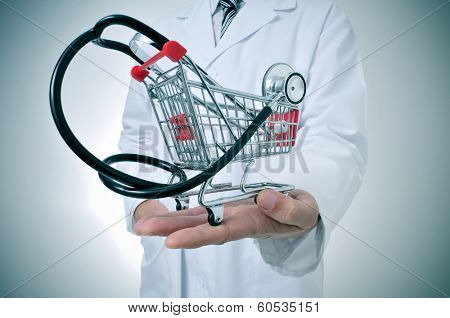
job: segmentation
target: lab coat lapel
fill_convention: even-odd
[[[228,49],[237,43],[244,41],[251,35],[275,19],[278,15],[278,11],[290,10],[296,8],[296,0],[247,0],[246,3],[234,19],[230,25],[214,51],[214,54],[210,56],[208,64],[212,63],[217,58]]]
[[[185,20],[182,26],[187,35],[186,41],[189,43],[187,54],[191,56],[195,61],[195,62],[201,66],[206,66],[205,62],[207,62],[214,53],[215,48],[215,44],[212,21],[210,4],[210,0],[203,0],[198,2],[189,9],[183,11],[178,14],[178,19]],[[202,63],[197,59],[202,58],[204,63]]]

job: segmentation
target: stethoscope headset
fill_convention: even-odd
[[[66,143],[75,154],[88,165],[98,172],[99,177],[105,186],[117,193],[128,197],[152,199],[174,196],[192,189],[207,181],[227,165],[242,149],[272,113],[271,107],[266,106],[261,110],[248,127],[229,149],[207,169],[189,179],[181,168],[169,162],[153,157],[137,154],[115,154],[101,161],[82,145],[70,128],[64,115],[61,98],[61,91],[65,74],[70,64],[79,51],[89,43],[93,43],[103,48],[120,52],[130,57],[140,64],[145,63],[131,51],[129,46],[120,42],[102,38],[103,31],[110,26],[117,25],[128,27],[152,40],[155,48],[161,51],[168,39],[150,27],[135,19],[124,15],[110,15],[97,22],[94,27],[78,36],[63,52],[56,65],[52,76],[50,88],[50,102],[52,115],[58,130]],[[173,174],[177,181],[169,184],[154,182],[135,177],[110,166],[120,162],[131,162],[149,165],[162,169]]]

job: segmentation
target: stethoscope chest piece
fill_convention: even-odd
[[[263,96],[274,95],[282,92],[290,104],[298,105],[304,98],[306,91],[306,84],[305,80],[301,74],[294,71],[292,67],[284,63],[275,63],[266,72],[263,79],[262,90]]]

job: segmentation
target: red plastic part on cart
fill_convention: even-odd
[[[159,60],[165,56],[169,58],[172,62],[177,62],[186,54],[187,50],[181,45],[175,41],[167,41],[164,45],[161,51],[145,62],[141,65],[134,66],[131,70],[131,76],[136,80],[140,82],[144,81],[144,80],[149,74],[148,68]]]
[[[274,131],[275,139],[278,140],[283,140],[290,139],[292,148],[295,144],[295,141],[298,129],[299,110],[289,110],[291,111],[281,114],[274,114],[268,118],[269,123],[267,124],[269,129]],[[285,141],[286,142],[277,142],[277,146],[281,146],[281,143],[283,143],[283,146],[288,146],[289,142]]]
[[[175,136],[176,140],[184,140],[182,141],[190,140],[194,140],[195,138],[193,130],[189,123],[188,117],[183,113],[183,114],[173,116],[170,118],[170,122],[174,125]]]

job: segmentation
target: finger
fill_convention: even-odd
[[[255,203],[254,199],[252,198],[248,199],[247,199],[235,201],[227,203],[223,206],[228,207],[235,207],[245,205],[254,205]]]
[[[288,193],[289,197],[290,197],[303,203],[307,206],[314,210],[319,211],[319,209],[317,203],[312,195],[307,192],[303,190],[298,189],[294,189],[296,190],[293,190]]]
[[[150,218],[140,221],[135,224],[135,230],[136,234],[140,235],[151,236],[167,236],[176,231],[186,228],[195,227],[199,225],[207,222],[207,214],[200,214],[202,215],[190,216],[158,216]]]
[[[257,204],[261,211],[268,216],[281,223],[293,225],[305,230],[311,229],[317,223],[318,211],[314,208],[310,202],[299,200],[293,198],[272,190],[262,190],[257,197]],[[313,197],[309,195],[309,197]]]
[[[261,214],[256,210],[254,211],[248,211],[248,213],[237,213],[233,214],[228,211],[225,212],[230,216],[225,218],[223,223],[219,226],[212,226],[207,223],[190,228],[186,228],[175,232],[168,236],[165,243],[168,248],[196,248],[207,245],[219,244],[248,237],[254,237],[258,235],[258,225],[253,218],[259,214]],[[238,209],[244,208],[249,209],[249,207],[239,207]],[[252,209],[258,209],[255,205]],[[229,210],[234,208],[225,208]]]
[[[207,210],[203,206],[199,206],[189,209],[178,211],[169,212],[167,208],[166,209],[164,205],[164,210],[158,210],[156,211],[152,210],[149,214],[147,211],[147,214],[141,218],[140,217],[139,221],[144,220],[146,220],[150,218],[168,216],[166,217],[185,216],[194,216],[203,214],[207,214]],[[136,209],[136,213],[138,212]]]
[[[134,230],[137,235],[158,235],[165,236],[179,229],[190,226],[195,226],[202,223],[200,220],[207,220],[207,212],[205,208],[200,206],[194,208],[180,211],[181,212],[167,212],[149,215],[138,220],[134,226]],[[203,218],[194,218],[197,216],[203,216]],[[162,218],[168,218],[166,220]]]
[[[207,214],[207,211],[205,207],[201,206],[198,206],[196,207],[184,210],[170,212],[169,215],[172,216],[194,216],[203,214]]]

